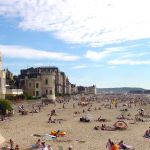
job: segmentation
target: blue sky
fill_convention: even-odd
[[[148,15],[150,12],[149,8],[150,4],[149,0],[67,0],[8,0],[2,1],[0,0],[0,50],[3,55],[3,67],[7,68],[15,74],[19,74],[20,70],[28,67],[47,66],[56,66],[66,73],[72,83],[88,86],[94,84],[101,88],[108,87],[141,87],[150,89],[150,38],[150,18]]]

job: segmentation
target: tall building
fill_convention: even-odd
[[[6,74],[2,67],[2,55],[0,52],[0,99],[4,99],[5,98],[6,90]]]
[[[73,94],[77,94],[77,90],[78,92],[76,85],[75,84],[71,84],[71,93]]]
[[[97,94],[96,90],[96,86],[94,85],[92,86],[87,87],[87,93],[90,94]]]
[[[57,73],[57,68],[53,68],[51,69],[48,67],[44,67],[40,68],[40,67],[38,68],[32,68],[21,70],[21,73],[18,78],[19,86],[21,88],[24,90],[24,94],[25,92],[28,96],[37,97],[46,97],[50,99],[55,100],[55,82],[56,84],[55,76]]]

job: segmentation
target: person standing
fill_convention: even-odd
[[[13,150],[14,148],[14,143],[12,139],[10,139],[10,150]]]

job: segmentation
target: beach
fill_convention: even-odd
[[[150,150],[150,140],[143,137],[145,132],[150,126],[150,121],[138,122],[135,123],[133,120],[124,120],[128,126],[127,130],[106,131],[104,130],[94,130],[94,126],[101,126],[102,122],[96,121],[99,116],[106,118],[110,121],[104,123],[111,126],[119,119],[115,118],[121,114],[120,109],[125,109],[126,107],[131,115],[132,119],[137,113],[138,108],[143,108],[148,111],[150,107],[149,103],[145,106],[134,105],[130,109],[126,106],[123,107],[122,104],[125,102],[120,102],[116,108],[112,104],[112,108],[104,107],[107,101],[100,101],[96,100],[91,102],[90,111],[86,110],[90,107],[88,106],[82,106],[78,105],[79,100],[74,101],[70,98],[69,102],[62,103],[50,104],[42,108],[41,112],[32,114],[33,113],[28,113],[28,115],[21,115],[18,111],[18,105],[21,105],[22,103],[15,104],[15,114],[11,117],[0,123],[0,134],[7,140],[2,142],[4,146],[5,145],[9,144],[9,139],[13,139],[14,142],[20,146],[21,150],[26,150],[30,148],[32,144],[34,144],[41,137],[33,136],[34,134],[41,135],[46,134],[50,134],[50,132],[54,130],[58,130],[65,131],[66,135],[63,137],[58,137],[57,139],[48,141],[44,140],[46,144],[50,144],[54,150],[58,150],[58,146],[63,146],[64,149],[66,149],[71,145],[74,150],[105,150],[107,141],[109,138],[116,143],[120,142],[122,140],[129,145],[132,145],[137,150]],[[59,121],[54,123],[48,123],[49,115],[52,109],[55,109],[56,115],[51,118],[61,120],[59,123]],[[89,122],[80,122],[80,117],[84,116],[88,116],[91,121]],[[33,102],[28,101],[24,101],[23,104],[29,110]],[[85,111],[83,114],[83,108]],[[101,110],[98,109],[100,106]]]

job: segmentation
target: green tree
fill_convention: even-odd
[[[12,105],[10,101],[8,100],[0,100],[0,111],[4,116],[6,114],[6,110],[10,110],[8,111],[12,110]]]

